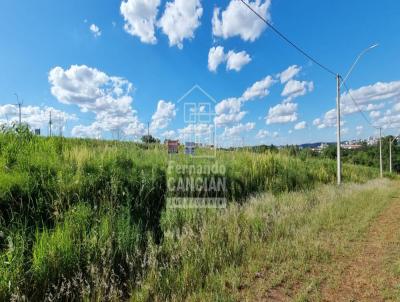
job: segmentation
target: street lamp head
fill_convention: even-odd
[[[361,58],[363,56],[369,51],[379,46],[379,44],[377,43],[375,43],[361,52],[358,56],[353,64],[344,78],[341,85],[346,82],[352,72],[354,68],[357,64]]]
[[[377,43],[373,45],[368,48],[371,49],[378,47],[380,45]]]

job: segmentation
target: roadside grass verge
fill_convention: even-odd
[[[335,258],[352,253],[348,249],[350,242],[363,235],[370,223],[388,203],[391,197],[399,191],[397,183],[386,180],[377,180],[361,185],[349,184],[338,188],[331,186],[322,186],[310,191],[282,194],[278,196],[264,195],[253,198],[243,206],[233,204],[225,211],[181,213],[180,218],[185,221],[182,228],[176,228],[169,220],[176,220],[177,212],[166,213],[163,222],[165,239],[161,246],[153,245],[152,253],[147,258],[151,260],[145,281],[132,291],[132,301],[167,301],[180,300],[199,301],[206,300],[233,301],[239,299],[255,300],[275,289],[281,294],[302,301],[309,295],[317,300],[319,284],[327,277],[324,269],[328,266],[335,266]]]
[[[296,254],[293,230],[301,229],[309,222],[311,215],[326,202],[331,204],[338,198],[343,198],[342,192],[329,186],[318,188],[323,184],[335,184],[336,165],[332,160],[290,156],[282,152],[255,153],[243,150],[233,152],[221,150],[217,152],[216,162],[224,168],[225,173],[219,172],[196,174],[170,169],[171,160],[182,166],[192,165],[208,168],[211,162],[205,160],[194,160],[182,154],[169,158],[163,145],[150,146],[132,143],[58,138],[43,138],[32,135],[27,128],[0,133],[0,300],[20,299],[39,300],[114,300],[129,299],[131,292],[135,300],[176,300],[231,299],[236,287],[243,287],[240,267],[258,260],[248,261],[260,249],[277,249],[264,257],[272,257],[272,261],[294,257],[286,249]],[[226,189],[221,193],[228,199],[229,208],[222,210],[184,210],[178,211],[165,209],[169,180],[195,177],[207,179],[217,176],[226,178]],[[378,169],[353,165],[344,165],[343,179],[347,182],[363,183],[378,176]],[[370,186],[379,193],[381,188],[370,185],[364,186],[343,186],[344,191],[356,188],[366,189]],[[208,197],[209,190],[199,190],[199,197]],[[314,255],[312,251],[302,251],[299,246],[298,252]],[[250,198],[255,194],[263,194],[256,198]],[[390,186],[388,181],[382,187]]]
[[[388,253],[384,262],[384,267],[385,269],[391,284],[391,287],[384,289],[384,298],[389,301],[400,301],[400,233],[397,233],[393,241],[394,242],[389,242]],[[400,222],[400,215],[398,219]]]

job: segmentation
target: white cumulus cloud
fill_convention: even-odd
[[[172,2],[167,2],[165,10],[161,18],[157,24],[168,37],[170,46],[176,46],[181,49],[183,48],[183,39],[190,39],[194,38],[194,32],[200,25],[200,19],[203,13],[203,9],[199,0],[175,0]]]
[[[261,129],[261,131],[260,129],[256,135],[256,138],[259,139],[264,139],[268,137],[269,135],[270,137],[270,132],[264,129]]]
[[[222,101],[215,106],[215,110],[216,116],[214,122],[219,126],[226,125],[239,122],[243,119],[247,112],[241,110],[242,106],[242,101],[237,98],[230,98]]]
[[[336,111],[337,110],[333,109],[325,113],[325,114],[323,118],[324,119],[318,118],[313,121],[313,125],[317,127],[318,129],[322,129],[336,126],[337,120],[336,115]]]
[[[88,126],[82,125],[80,125],[74,126],[71,132],[71,135],[75,137],[84,138],[93,138],[100,139],[102,134],[102,129],[100,125],[99,126],[96,122]]]
[[[226,62],[226,70],[233,70],[238,72],[246,65],[251,62],[251,56],[244,51],[236,52],[231,50],[227,53],[224,52],[224,49],[221,45],[216,47],[212,47],[209,52],[208,59],[208,69],[213,72],[217,71],[219,65]]]
[[[151,127],[152,131],[156,131],[162,129],[164,129],[168,127],[170,123],[176,115],[176,110],[175,106],[176,105],[171,102],[167,102],[161,99],[158,103],[156,112],[153,114],[152,118]]]
[[[254,84],[245,91],[242,97],[247,101],[252,100],[258,98],[262,98],[269,95],[270,91],[269,90],[276,81],[270,76],[266,76],[263,80],[255,82]]]
[[[85,65],[72,65],[70,68],[65,70],[61,67],[55,67],[49,73],[49,82],[51,85],[51,93],[62,103],[78,106],[82,112],[93,112],[96,116],[96,120],[92,128],[100,128],[104,131],[124,131],[126,135],[135,135],[140,132],[145,128],[138,120],[136,112],[132,107],[133,100],[131,93],[133,89],[133,85],[127,80],[121,77],[109,76],[103,72]],[[138,131],[132,131],[136,127]],[[84,128],[79,129],[82,132]]]
[[[234,70],[238,72],[246,65],[251,62],[251,57],[244,51],[237,52],[237,53],[233,51],[229,51],[227,55],[227,70]]]
[[[101,36],[102,33],[100,29],[97,25],[93,24],[91,24],[90,29],[90,30],[94,36],[94,37],[98,38],[97,37]]]
[[[158,8],[160,4],[160,0],[124,0],[121,2],[120,11],[124,18],[125,22],[124,28],[126,32],[132,35],[140,38],[141,42],[145,43],[154,44],[158,41],[155,36],[155,30],[156,20],[158,12]]]
[[[280,124],[293,122],[297,121],[298,115],[297,116],[297,111],[298,105],[295,103],[285,103],[283,104],[279,104],[275,106],[270,108],[267,116],[266,119],[267,124]]]
[[[213,36],[220,37],[225,39],[236,36],[240,36],[245,41],[255,41],[262,33],[266,29],[266,24],[259,18],[240,1],[235,0],[231,0],[226,9],[222,11],[217,6],[214,10],[212,21]],[[251,1],[245,0],[248,4],[253,9],[266,19],[270,20],[269,10],[271,2],[270,0],[263,1],[259,0]]]
[[[396,102],[400,96],[400,81],[394,81],[390,82],[380,82],[370,85],[361,87],[357,89],[350,89],[350,93],[344,92],[341,96],[341,114],[346,115],[356,113],[360,110],[365,111],[370,111],[370,117],[376,120],[374,123],[376,126],[391,127],[397,123],[397,119],[396,115],[389,111],[383,116],[378,110],[382,109],[387,105],[394,101]],[[336,125],[336,109],[332,109],[325,113],[325,116],[321,119],[316,120],[320,122],[316,126],[319,128],[332,127]]]
[[[313,82],[301,81],[294,80],[292,79],[287,82],[281,94],[282,96],[286,98],[284,102],[289,102],[298,97],[303,96],[309,92],[313,92],[314,86]]]
[[[304,121],[297,123],[294,128],[296,130],[301,130],[307,128],[307,123]]]
[[[363,109],[361,110],[368,111],[379,110],[384,108],[385,107],[385,103],[374,104],[370,103],[372,104],[364,105],[362,107]]]
[[[381,112],[379,111],[372,111],[370,112],[370,116],[372,119],[376,119],[380,117],[381,116]]]
[[[167,139],[172,139],[176,136],[176,132],[173,130],[169,130],[164,132],[163,131],[162,136]]]
[[[224,48],[221,46],[216,46],[218,47],[214,47],[210,48],[208,58],[208,69],[213,72],[216,72],[218,68],[218,66],[224,62],[225,62],[226,58],[226,56],[224,52]]]
[[[212,143],[213,138],[215,134],[215,129],[213,125],[212,124],[204,123],[200,123],[196,124],[190,124],[185,127],[186,128],[178,129],[178,138],[182,141],[192,141],[204,143]]]
[[[400,103],[396,103],[393,107],[393,110],[399,112],[400,112]]]
[[[389,99],[393,99],[400,96],[400,81],[395,81],[391,82],[378,82],[372,85],[365,86],[354,90],[350,88],[350,93],[353,97],[359,104],[368,103],[372,101],[381,101]],[[342,94],[342,103],[350,103],[351,99],[350,95],[346,92]]]
[[[283,84],[294,78],[300,72],[302,68],[296,65],[292,65],[278,75],[282,84]]]
[[[268,76],[263,79],[254,83],[254,84],[245,91],[241,97],[234,98],[230,98],[223,100],[215,106],[215,111],[216,115],[215,119],[215,123],[220,126],[240,122],[248,112],[243,111],[242,108],[243,104],[247,101],[253,100],[257,98],[262,98],[270,94],[269,88],[277,81],[270,76]]]
[[[21,118],[22,122],[28,125],[32,129],[42,129],[40,130],[48,129],[48,125],[51,113],[53,125],[52,129],[54,133],[64,130],[67,121],[72,121],[76,120],[76,116],[51,107],[45,106],[21,106]],[[17,123],[19,120],[19,112],[18,107],[12,104],[6,104],[4,105],[0,105],[0,124],[6,124]]]
[[[250,123],[243,124],[239,124],[229,128],[225,128],[224,133],[221,135],[224,137],[230,138],[239,136],[246,132],[249,132],[255,128],[255,123],[248,122]]]

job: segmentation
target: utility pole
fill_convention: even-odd
[[[147,131],[148,129],[147,133],[148,139],[150,136],[150,122],[148,122],[147,125]]]
[[[22,121],[21,112],[21,107],[22,103],[18,103],[19,111],[19,125],[21,126]]]
[[[17,98],[17,103],[16,105],[18,106],[19,114],[19,126],[21,126],[22,120],[21,108],[23,103],[23,101],[21,102],[19,102],[19,98],[17,93],[14,93],[14,94]]]
[[[393,139],[390,139],[389,157],[390,171],[391,174],[393,171],[392,153],[392,148],[393,142],[397,139],[398,139],[399,136],[396,136],[398,137],[394,137]]]
[[[341,122],[340,101],[340,93],[341,79],[339,73],[336,77],[337,81],[337,110],[336,108],[337,114],[337,184],[340,185],[341,183]]]
[[[215,135],[216,137],[215,132],[216,131],[215,126],[214,126],[212,134],[212,140],[210,144],[212,144],[215,150],[216,150],[216,142]]]
[[[390,139],[389,154],[389,159],[390,173],[392,173],[392,144],[394,140]]]
[[[273,24],[266,19],[251,6],[248,2],[244,0],[240,0],[243,4],[267,25],[273,31],[284,40],[299,52],[328,73],[334,76],[336,76],[337,80],[337,182],[339,186],[341,183],[341,150],[340,115],[340,90],[341,82],[344,83],[346,82],[358,62],[365,53],[372,49],[377,47],[379,44],[375,44],[366,49],[358,56],[347,74],[342,82],[340,75],[336,73],[321,63],[294,43],[274,26]]]
[[[380,153],[380,177],[383,178],[383,171],[382,154],[382,128],[379,128],[380,137],[379,141]]]
[[[62,137],[63,135],[63,129],[62,120],[60,117],[59,122],[59,136]]]
[[[49,123],[49,135],[51,138],[52,134],[52,113],[50,110]]]

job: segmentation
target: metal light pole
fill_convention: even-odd
[[[362,51],[358,56],[352,65],[344,79],[343,82],[344,84],[347,81],[351,74],[353,70],[363,55],[364,55],[369,51],[379,46],[379,44],[375,44],[371,46]]]
[[[383,178],[383,170],[382,153],[382,128],[379,128],[380,137],[379,141],[380,155],[380,177]]]
[[[341,120],[340,103],[340,99],[341,93],[340,95],[341,80],[340,75],[337,75],[337,111],[336,109],[337,115],[337,184],[340,185],[341,183]]]
[[[49,135],[51,138],[52,134],[52,113],[50,110],[49,117]]]
[[[340,185],[341,183],[341,169],[342,171],[341,162],[341,125],[340,96],[341,98],[340,90],[341,86],[347,81],[355,67],[359,61],[362,56],[370,50],[377,47],[378,45],[379,44],[374,44],[361,52],[356,59],[350,68],[344,79],[343,80],[339,74],[338,73],[336,77],[337,85],[337,105],[336,103],[337,109],[336,107],[337,115],[337,184]]]
[[[390,139],[389,154],[389,166],[390,166],[389,168],[391,174],[392,172],[392,146],[393,140]]]
[[[389,157],[390,173],[394,172],[393,171],[392,156],[392,145],[395,139],[396,140],[398,137],[399,136],[395,137],[388,142],[390,142],[389,153]]]
[[[337,79],[337,116],[337,181],[340,186],[341,182],[341,149],[340,142],[341,138],[340,127],[340,88],[347,80],[360,59],[365,53],[374,48],[378,46],[378,44],[373,45],[361,52],[349,70],[343,81],[341,81],[341,77],[330,69],[325,66],[308,54],[302,49],[290,40],[282,33],[272,24],[267,20],[259,13],[251,7],[251,6],[246,0],[241,0],[242,3],[258,17],[270,28],[279,36],[293,47],[304,56],[332,75],[335,75]]]
[[[22,121],[21,112],[21,103],[18,103],[19,111],[19,125],[21,126]]]
[[[17,103],[19,111],[19,126],[21,126],[22,119],[21,116],[21,107],[22,103],[19,102],[19,98],[17,93],[14,93],[14,94],[17,98]]]

